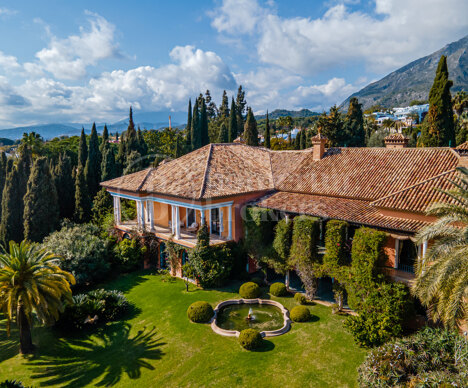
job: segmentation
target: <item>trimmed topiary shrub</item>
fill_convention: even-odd
[[[250,328],[242,331],[241,332],[239,336],[239,342],[242,347],[247,350],[253,350],[258,348],[262,345],[263,339],[259,331]]]
[[[205,323],[210,321],[214,314],[213,307],[207,302],[203,301],[199,301],[191,304],[187,311],[187,315],[189,319],[193,322],[198,323]]]
[[[279,297],[287,295],[288,292],[284,283],[278,282],[274,283],[270,286],[270,294],[275,296]]]
[[[257,283],[252,282],[248,282],[243,284],[242,284],[239,290],[239,293],[243,299],[253,299],[258,298],[261,294],[261,290]]]
[[[294,299],[301,305],[303,305],[307,304],[307,299],[305,295],[301,293],[297,293],[294,295]]]
[[[306,322],[310,320],[311,319],[311,315],[309,309],[305,306],[300,305],[292,308],[290,312],[290,317],[292,321],[297,322]]]

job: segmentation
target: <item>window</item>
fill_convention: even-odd
[[[220,230],[220,215],[219,208],[215,208],[217,209],[211,209],[211,218],[210,233],[213,234],[219,234]]]
[[[190,227],[195,221],[196,220],[195,215],[195,211],[196,210],[187,208],[186,210],[187,214],[187,227]]]

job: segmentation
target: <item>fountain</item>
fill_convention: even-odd
[[[249,312],[246,318],[246,320],[251,321],[255,320],[254,319],[254,316],[252,314],[253,311],[251,307],[250,306]]]

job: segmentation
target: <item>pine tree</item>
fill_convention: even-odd
[[[221,120],[227,120],[227,119],[229,116],[229,104],[227,94],[225,89],[223,92],[222,101],[219,110],[219,114],[221,118]]]
[[[345,130],[346,136],[348,140],[348,145],[352,147],[361,147],[365,146],[365,134],[363,114],[361,106],[355,96],[350,99],[349,107],[346,119],[345,126]]]
[[[18,242],[23,241],[23,224],[22,213],[23,215],[22,201],[18,200],[20,193],[18,168],[13,167],[7,177],[2,196],[2,215],[0,225],[0,238],[5,246],[12,240]]]
[[[87,183],[85,178],[84,169],[80,166],[78,166],[75,181],[75,210],[74,217],[76,222],[82,223],[90,221],[91,206],[91,202],[88,191]]]
[[[219,134],[218,143],[226,143],[230,142],[229,139],[229,135],[228,130],[225,123],[223,122],[222,121],[220,128]]]
[[[452,81],[448,79],[449,75],[447,65],[446,56],[442,55],[439,62],[434,82],[429,94],[429,110],[422,126],[421,136],[419,144],[427,147],[450,146],[455,146],[455,130],[450,89],[453,85]]]
[[[193,109],[192,119],[191,132],[192,150],[195,150],[201,147],[202,143],[201,136],[200,119],[199,108],[199,101],[200,100],[196,99]]]
[[[229,140],[228,140],[231,144],[237,138],[238,134],[237,118],[236,115],[237,109],[234,100],[234,98],[232,98],[231,105],[231,107],[229,119]]]
[[[266,124],[264,136],[264,147],[270,149],[271,147],[271,137],[269,119],[268,112],[267,110],[266,117]]]
[[[206,90],[205,97],[205,102],[207,109],[208,120],[216,118],[217,113],[217,109],[216,105],[212,99],[211,95],[209,90]]]
[[[55,230],[59,217],[59,209],[56,189],[51,176],[48,161],[46,157],[40,157],[35,160],[28,183],[27,192],[25,198],[24,221],[24,231],[25,239],[34,242],[42,242],[43,238]]]
[[[244,139],[246,144],[252,146],[258,146],[258,135],[257,124],[253,113],[251,108],[249,108],[248,111],[246,121],[244,127]]]
[[[106,181],[117,177],[117,167],[116,165],[114,151],[112,147],[106,147],[104,151],[101,167],[101,181]]]
[[[64,153],[60,155],[58,162],[53,171],[53,179],[57,193],[59,212],[59,217],[62,218],[72,219],[74,213],[75,197],[75,186],[73,178],[73,170],[70,157]]]
[[[191,99],[189,99],[188,109],[188,113],[187,122],[185,130],[186,138],[186,148],[189,153],[192,149],[192,142],[191,138],[192,132],[192,108]]]
[[[84,130],[84,128],[82,128],[79,145],[78,156],[78,166],[81,166],[84,170],[87,161],[88,155],[88,149],[86,140],[86,136]]]
[[[208,120],[206,106],[205,101],[203,98],[201,101],[200,122],[201,143],[202,146],[209,144],[208,124]]]
[[[95,124],[94,122],[93,124],[90,137],[88,152],[88,157],[85,168],[85,177],[88,184],[88,191],[90,198],[94,198],[99,190],[99,186],[101,175],[101,167],[102,157],[99,148],[99,142]]]

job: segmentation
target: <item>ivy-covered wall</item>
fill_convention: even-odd
[[[347,229],[349,226],[348,222],[337,220],[331,220],[326,223],[325,238],[325,248],[326,252],[323,258],[324,266],[331,268],[338,266],[349,265],[349,252],[347,251],[346,240]]]
[[[273,218],[272,211],[268,209],[253,207],[251,207],[246,209],[243,222],[244,232],[244,245],[249,255],[258,260],[260,260],[267,250],[271,251],[272,244],[274,239],[274,229],[276,222]]]
[[[312,264],[318,262],[319,258],[317,246],[319,235],[319,218],[303,215],[294,218],[291,250],[290,253],[290,261],[292,265]]]

